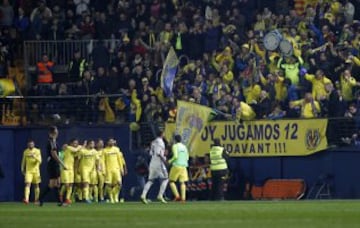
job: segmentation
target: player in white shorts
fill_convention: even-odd
[[[146,196],[152,185],[155,179],[159,179],[161,183],[159,191],[157,198],[161,203],[167,203],[163,197],[165,191],[168,183],[168,173],[166,168],[165,145],[163,138],[163,132],[159,132],[156,139],[152,141],[150,151],[151,159],[149,167],[149,173],[148,180],[144,187],[143,191],[141,195],[141,201],[146,204],[148,203]]]

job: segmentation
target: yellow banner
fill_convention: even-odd
[[[232,157],[259,157],[282,156],[305,156],[318,152],[327,148],[326,130],[327,126],[327,119],[298,119],[296,120],[281,120],[271,121],[267,120],[251,121],[246,121],[241,124],[233,121],[215,122],[211,122],[207,124],[197,141],[192,148],[191,155],[202,156],[209,152],[210,147],[214,138],[219,138],[222,144]],[[167,123],[165,129],[165,134],[167,138],[171,137],[175,129],[175,124]]]
[[[181,135],[182,141],[188,148],[191,156],[195,155],[193,153],[198,146],[197,144],[201,141],[200,136],[201,133],[204,129],[208,122],[208,119],[213,110],[207,106],[203,106],[195,103],[182,101],[178,100],[177,105],[176,128],[168,135],[167,139],[171,140],[174,133]]]

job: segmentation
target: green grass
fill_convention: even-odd
[[[95,228],[116,227],[154,227],[158,228],[165,227],[211,227],[222,228],[235,227],[239,228],[250,227],[264,227],[268,228],[291,227],[322,227],[326,228],[333,227],[360,227],[360,201],[342,201],[334,200],[332,201],[240,201],[218,202],[188,202],[184,204],[178,203],[171,203],[167,204],[153,203],[146,205],[140,203],[108,204],[74,204],[70,207],[58,207],[54,204],[47,203],[42,207],[31,205],[24,205],[20,203],[0,203],[0,228],[22,227],[26,228],[59,227]]]

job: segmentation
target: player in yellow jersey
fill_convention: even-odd
[[[87,147],[80,150],[79,155],[80,158],[79,169],[81,177],[81,181],[83,186],[83,195],[85,202],[90,203],[91,203],[89,192],[89,185],[91,180],[91,176],[92,174],[96,169],[97,151],[94,149],[95,145],[95,140],[91,140],[87,142],[86,146]]]
[[[99,184],[98,177],[98,173],[100,169],[99,157],[99,153],[98,152],[95,148],[96,147],[94,145],[95,155],[95,169],[92,170],[90,176],[90,184],[89,188],[90,192],[89,195],[90,199],[94,202],[98,202],[99,197],[98,190],[98,182]],[[95,145],[95,143],[93,144]]]
[[[103,153],[104,146],[104,142],[102,139],[98,139],[98,140],[96,144],[96,149],[98,154],[99,162],[99,168],[97,173],[98,179],[98,188],[99,198],[101,202],[104,201],[104,192],[105,174],[105,163]]]
[[[31,183],[34,187],[35,203],[38,203],[40,191],[39,184],[41,182],[40,169],[40,165],[42,161],[41,154],[40,150],[39,149],[35,147],[35,144],[33,140],[29,140],[28,142],[27,149],[24,150],[21,166],[21,170],[24,175],[25,179],[25,183],[24,198],[23,202],[27,204],[29,203],[29,199]]]
[[[80,160],[79,153],[77,153],[75,157],[74,166],[74,180],[73,199],[76,200],[82,201],[83,199],[83,194],[82,190],[81,177],[79,168]],[[84,143],[84,147],[85,147],[87,142],[85,140]]]
[[[103,153],[105,164],[105,177],[106,191],[111,203],[118,202],[118,196],[121,188],[122,182],[122,176],[126,174],[125,161],[122,153],[119,148],[115,146],[116,142],[113,138],[110,138],[107,143],[107,146],[104,148]]]
[[[70,145],[65,145],[63,157],[63,161],[64,165],[68,168],[66,170],[62,169],[60,175],[61,184],[65,186],[66,195],[64,205],[68,205],[71,204],[71,197],[74,180],[74,174],[75,158],[79,152],[82,147],[79,143],[77,139],[72,139],[69,144]]]

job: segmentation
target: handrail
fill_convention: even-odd
[[[102,98],[109,97],[122,97],[125,95],[123,94],[94,94],[90,95],[62,95],[44,96],[19,96],[21,95],[15,96],[7,96],[4,98],[13,99],[57,99],[62,98],[66,99],[75,98],[81,98],[98,97]]]

